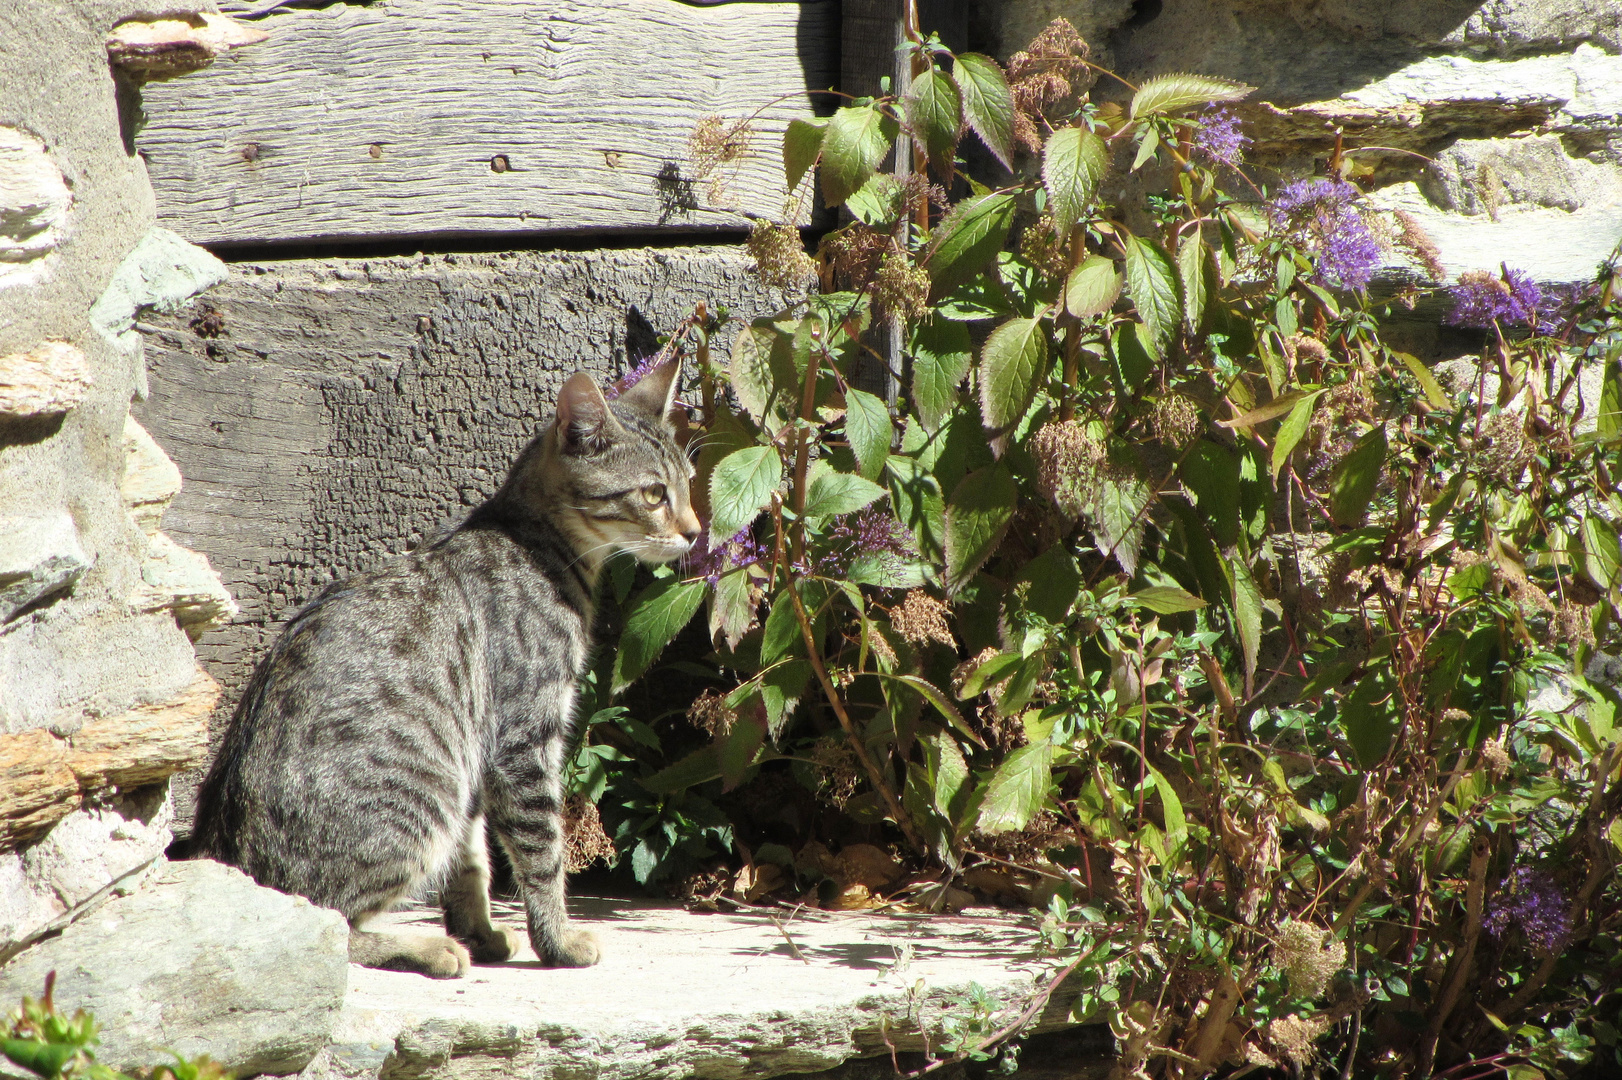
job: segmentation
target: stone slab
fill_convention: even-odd
[[[55,1001],[68,1011],[83,1008],[95,1015],[102,1033],[98,1061],[126,1072],[167,1062],[169,1049],[188,1057],[206,1053],[239,1076],[297,1072],[326,1044],[346,995],[348,926],[340,915],[257,885],[237,870],[210,861],[168,864],[131,895],[116,898],[0,967],[0,1001],[17,1002],[23,994],[39,995],[47,972],[57,971]]]
[[[820,913],[698,913],[643,900],[573,898],[573,915],[600,936],[604,960],[593,969],[543,969],[528,948],[507,964],[475,968],[469,978],[437,981],[417,975],[351,967],[349,991],[329,1049],[307,1071],[306,1080],[372,1075],[391,1080],[492,1080],[502,1077],[638,1080],[646,1078],[740,1080],[831,1069],[850,1059],[940,1046],[944,1021],[974,983],[987,990],[1003,1023],[1019,1013],[1057,965],[1038,956],[1032,920],[993,910],[950,917]],[[1071,996],[1061,990],[1042,1013],[1035,1030],[1065,1029]],[[419,909],[385,917],[392,926],[438,933],[437,913]],[[521,930],[520,909],[498,903],[498,919]]]

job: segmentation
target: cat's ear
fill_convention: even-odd
[[[683,363],[679,358],[668,361],[649,372],[619,396],[618,401],[653,417],[670,419],[674,408]]]
[[[568,453],[595,453],[605,449],[611,440],[612,431],[618,427],[609,410],[606,400],[591,376],[583,372],[577,372],[566,381],[557,396],[556,421],[561,447]]]

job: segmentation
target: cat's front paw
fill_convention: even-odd
[[[464,939],[473,962],[480,964],[489,964],[505,962],[517,955],[522,943],[522,939],[519,934],[508,928],[500,926],[492,926],[486,934],[476,939],[470,938]]]
[[[544,964],[557,967],[587,967],[598,963],[601,953],[596,935],[588,931],[564,931],[560,942],[535,949]]]

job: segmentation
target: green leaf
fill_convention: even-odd
[[[1144,510],[1152,493],[1142,481],[1128,478],[1123,480],[1104,480],[1099,484],[1090,511],[1094,524],[1093,535],[1096,548],[1106,557],[1113,555],[1128,576],[1135,574],[1146,524]]]
[[[943,176],[949,171],[962,123],[962,98],[957,84],[953,78],[932,66],[913,80],[906,93],[904,105],[909,124],[917,137],[922,141],[931,162]]]
[[[1119,296],[1124,281],[1112,260],[1095,254],[1089,256],[1072,270],[1065,288],[1065,307],[1073,315],[1083,319],[1108,312]]]
[[[1282,394],[1263,404],[1231,419],[1217,422],[1221,426],[1247,431],[1261,424],[1290,412],[1303,397],[1309,396],[1308,392],[1297,390]]]
[[[1053,745],[1047,741],[1028,745],[1010,753],[992,776],[982,803],[977,824],[979,831],[992,834],[1022,829],[1042,807],[1046,799],[1051,780]]]
[[[1395,683],[1391,680],[1388,665],[1375,665],[1365,673],[1351,694],[1340,703],[1339,717],[1360,765],[1366,768],[1372,767],[1384,758],[1390,747],[1398,725],[1398,711],[1395,699]]]
[[[887,227],[894,223],[902,214],[905,204],[905,191],[900,181],[888,173],[879,172],[874,174],[860,189],[849,197],[845,205],[853,216],[865,224],[875,227]]]
[[[775,740],[780,738],[812,677],[812,667],[806,659],[795,659],[776,666],[761,675],[760,695],[767,712],[770,736]]]
[[[1204,524],[1219,547],[1228,548],[1237,543],[1239,526],[1241,464],[1236,455],[1209,439],[1201,439],[1183,461],[1179,473],[1184,484],[1193,495]]]
[[[1321,394],[1322,390],[1309,393],[1296,400],[1275,437],[1271,458],[1271,473],[1275,482],[1291,454],[1308,429],[1316,401]]]
[[[855,474],[830,471],[822,472],[811,482],[804,507],[804,516],[809,519],[825,518],[854,512],[863,508],[886,494],[884,487]]]
[[[740,403],[758,424],[766,425],[769,413],[778,411],[773,405],[780,406],[785,390],[779,384],[780,375],[785,377],[793,370],[792,339],[769,319],[760,319],[740,329],[733,343],[729,369],[731,383]]]
[[[955,487],[946,507],[945,518],[946,588],[954,593],[963,588],[1000,543],[1013,514],[1018,494],[1017,484],[1006,466],[1000,462],[971,472]]]
[[[1012,95],[1002,70],[995,60],[977,53],[965,53],[956,56],[954,73],[961,93],[962,110],[969,125],[1004,166],[1011,169],[1014,129],[1014,108]]]
[[[1130,595],[1132,599],[1155,613],[1168,615],[1194,610],[1207,606],[1207,602],[1176,586],[1151,586]]]
[[[1179,248],[1177,258],[1179,275],[1183,296],[1184,325],[1190,334],[1198,334],[1214,284],[1214,271],[1208,249],[1198,231],[1194,230],[1184,237]]]
[[[1175,865],[1186,842],[1188,833],[1184,808],[1174,788],[1163,774],[1153,766],[1145,764],[1160,797],[1165,828],[1165,844],[1168,863]]]
[[[895,120],[873,104],[841,107],[827,123],[822,142],[822,161],[821,178],[824,200],[829,207],[838,207],[865,185],[888,152],[898,129]]]
[[[809,118],[797,118],[790,121],[784,134],[783,157],[787,190],[792,193],[797,187],[807,171],[812,168],[821,152],[823,138],[828,122],[828,117]]]
[[[960,322],[983,320],[1016,313],[1000,283],[989,275],[982,274],[952,289],[934,305],[933,317]]]
[[[875,672],[882,680],[900,683],[915,691],[934,707],[953,729],[983,748],[985,744],[969,725],[948,696],[931,682],[917,675]]]
[[[1439,410],[1446,410],[1452,408],[1452,403],[1444,389],[1424,362],[1411,354],[1399,351],[1394,354],[1400,358],[1420,385],[1430,405]]]
[[[720,777],[722,773],[716,746],[708,745],[690,754],[673,764],[639,781],[643,787],[656,794],[673,794]]]
[[[1618,582],[1619,573],[1622,569],[1622,547],[1619,543],[1618,534],[1609,522],[1593,514],[1584,517],[1582,528],[1583,552],[1583,566],[1589,577],[1603,589],[1608,590]]]
[[[723,782],[723,792],[731,791],[743,782],[765,740],[767,726],[751,716],[741,715],[723,737],[717,741],[717,762]]]
[[[969,777],[968,766],[961,749],[951,736],[938,733],[930,733],[920,737],[919,742],[923,749],[928,775],[931,782],[934,806],[949,822],[955,825],[958,813],[962,810],[962,802],[958,797],[960,793],[968,794],[966,783]]]
[[[782,474],[781,460],[775,448],[768,446],[756,446],[735,451],[717,464],[711,479],[710,498],[712,516],[710,532],[712,546],[723,544],[751,522],[770,501],[771,495],[779,486]]]
[[[1080,593],[1082,578],[1076,559],[1066,543],[1053,544],[1040,555],[1026,564],[1014,582],[1016,588],[1022,583],[1030,583],[1023,605],[1024,610],[1040,617],[1052,625],[1064,625]]]
[[[1236,556],[1225,560],[1233,583],[1235,615],[1235,625],[1244,659],[1245,693],[1248,698],[1251,694],[1262,632],[1263,599],[1259,587],[1243,557]]]
[[[1598,408],[1596,416],[1596,433],[1603,438],[1612,440],[1622,434],[1622,380],[1619,376],[1619,362],[1614,358],[1608,357],[1604,362],[1604,371]]]
[[[927,430],[936,431],[958,401],[958,388],[972,364],[972,348],[969,329],[961,323],[932,317],[920,322],[914,327],[910,350],[913,358],[912,395],[919,419]]]
[[[789,653],[798,650],[803,653],[804,638],[795,612],[792,598],[784,591],[780,591],[774,600],[764,623],[758,660],[762,666],[768,666],[775,663]]]
[[[1042,174],[1047,193],[1047,209],[1052,218],[1056,235],[1062,240],[1086,213],[1096,194],[1107,167],[1108,151],[1104,141],[1096,133],[1081,127],[1068,127],[1056,131],[1049,137],[1044,152]]]
[[[79,1049],[74,1045],[13,1038],[0,1039],[0,1053],[16,1064],[48,1080],[52,1080],[59,1075],[62,1069]]]
[[[1128,235],[1126,239],[1126,273],[1127,291],[1149,332],[1149,341],[1156,359],[1161,359],[1181,317],[1180,284],[1176,268],[1171,258],[1157,242]]]
[[[708,587],[704,581],[686,582],[673,576],[657,580],[633,600],[622,632],[613,670],[612,689],[616,695],[647,670],[663,649],[687,624],[703,604]]]
[[[751,624],[757,604],[748,568],[739,568],[722,574],[716,584],[711,602],[710,633],[713,642],[717,634],[723,635],[729,648],[735,649]]]
[[[1229,102],[1241,100],[1256,89],[1231,80],[1208,76],[1184,74],[1168,74],[1151,78],[1142,83],[1134,95],[1130,109],[1131,118],[1136,119],[1150,115],[1172,112],[1194,105],[1210,102]]]
[[[883,400],[874,395],[851,387],[846,392],[846,406],[845,429],[847,439],[858,461],[860,474],[871,481],[882,474],[892,443],[893,427],[888,408]]]
[[[1387,454],[1388,447],[1385,426],[1381,424],[1376,426],[1359,440],[1330,475],[1330,514],[1335,523],[1343,527],[1355,526],[1360,522],[1374,494]]]
[[[1015,193],[1003,191],[964,200],[958,204],[934,230],[926,265],[933,283],[933,293],[938,296],[976,276],[1003,248],[1013,221],[1016,207]]]
[[[1033,318],[1015,318],[1007,321],[991,332],[983,348],[979,375],[982,421],[989,430],[999,431],[1009,428],[1023,417],[1048,366],[1048,345],[1041,319]]]

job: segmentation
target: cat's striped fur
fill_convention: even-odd
[[[254,674],[199,797],[197,851],[240,867],[261,883],[339,910],[351,920],[351,958],[358,963],[449,976],[465,974],[471,961],[499,962],[515,954],[518,938],[490,920],[485,834],[487,818],[511,859],[527,910],[530,942],[543,962],[568,966],[592,965],[599,955],[594,935],[572,928],[565,911],[560,778],[576,684],[589,658],[594,587],[603,559],[619,548],[652,563],[686,554],[701,528],[689,504],[690,467],[671,420],[678,369],[672,362],[656,369],[611,403],[584,373],[574,375],[560,391],[557,414],[522,453],[501,490],[448,536],[376,570],[330,586],[293,618]],[[362,923],[411,893],[438,885],[449,936],[426,939],[366,932]]]

